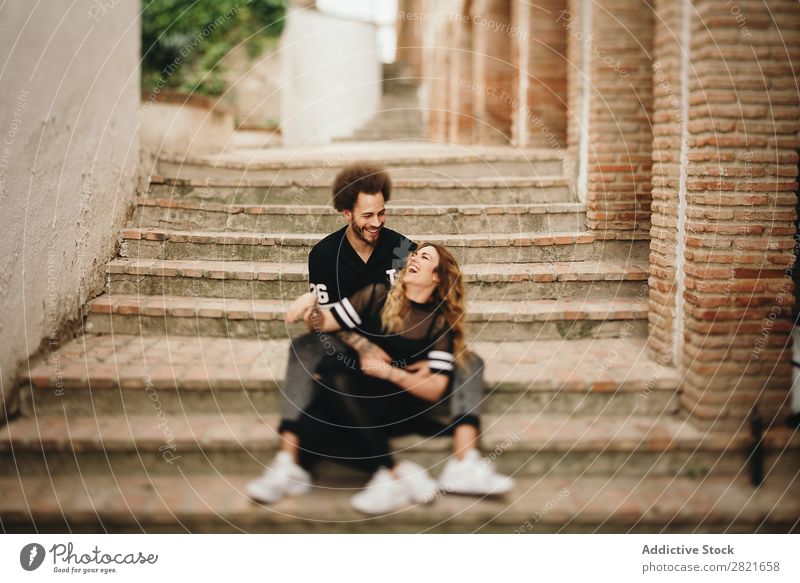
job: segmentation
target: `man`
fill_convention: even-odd
[[[346,322],[355,316],[347,297],[371,283],[392,283],[416,245],[406,237],[384,226],[386,215],[385,204],[391,197],[391,179],[385,170],[369,164],[355,163],[346,167],[336,176],[333,187],[333,204],[347,222],[346,226],[326,237],[313,248],[309,256],[309,290],[315,294],[320,305],[336,311],[339,318]],[[358,353],[361,360],[378,359],[388,363],[392,360],[382,349],[354,331],[333,336],[310,333],[294,339],[290,351],[282,402],[281,450],[262,476],[248,484],[247,493],[256,500],[269,503],[278,501],[287,495],[297,495],[309,491],[311,477],[298,463],[302,448],[295,433],[298,420],[313,398],[316,382],[313,374],[326,356],[347,353],[351,348]],[[440,479],[439,487],[448,492],[478,495],[506,493],[513,485],[512,479],[496,474],[490,461],[481,459],[477,449],[480,407],[483,397],[482,360],[471,353],[466,364],[456,370],[449,400],[454,442],[454,456],[448,461]],[[407,480],[411,489],[428,490],[431,481],[424,469],[406,461],[398,466],[399,477]]]

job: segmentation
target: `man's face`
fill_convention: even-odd
[[[368,245],[376,245],[380,236],[380,233],[385,221],[385,215],[386,211],[384,197],[382,193],[369,194],[361,192],[358,196],[352,211],[346,210],[342,212],[348,221],[354,234]]]

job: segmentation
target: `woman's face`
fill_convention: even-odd
[[[418,249],[409,256],[405,277],[405,282],[425,286],[435,285],[439,283],[439,277],[436,271],[439,264],[439,255],[434,247],[427,246]]]

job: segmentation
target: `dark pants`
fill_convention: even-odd
[[[419,398],[391,383],[363,374],[359,369],[343,365],[341,361],[327,361],[320,367],[321,379],[311,403],[302,413],[295,426],[300,443],[299,464],[311,472],[318,461],[326,459],[372,473],[382,466],[391,469],[394,465],[389,442],[393,436],[428,432],[437,425],[431,417],[436,403]],[[443,424],[438,426],[440,431],[451,429]]]
[[[309,407],[315,394],[316,381],[315,376],[324,360],[333,359],[352,367],[357,365],[352,349],[339,339],[336,334],[323,334],[309,333],[293,339],[289,350],[288,363],[282,398],[282,418],[279,432],[290,431],[297,433],[296,425],[304,410]],[[479,417],[484,396],[483,361],[473,353],[469,353],[463,363],[456,366],[452,383],[443,400],[448,404],[452,426],[462,423],[470,424],[479,428]]]

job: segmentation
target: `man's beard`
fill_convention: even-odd
[[[377,232],[377,236],[373,239],[368,238],[365,234],[364,231],[367,227],[359,228],[355,221],[351,221],[350,225],[352,230],[357,237],[365,243],[371,246],[375,246],[379,240],[382,227],[378,228]]]

